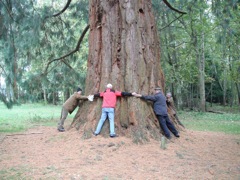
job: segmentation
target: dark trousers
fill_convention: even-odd
[[[171,137],[170,130],[175,136],[178,135],[178,131],[176,129],[174,125],[170,120],[168,116],[169,115],[157,115],[157,116],[160,126],[164,132],[165,136],[168,138],[169,138]]]

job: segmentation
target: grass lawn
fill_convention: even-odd
[[[188,129],[196,130],[200,131],[204,131],[223,132],[229,134],[240,134],[240,113],[235,114],[231,113],[225,113],[221,114],[215,113],[206,112],[206,113],[190,111],[189,112],[185,111],[181,111],[177,113],[181,121],[185,126]]]
[[[29,128],[37,125],[52,126],[57,126],[61,113],[61,110],[62,106],[60,105],[56,106],[52,105],[34,104],[23,104],[19,106],[15,106],[11,109],[7,109],[5,105],[2,103],[0,103],[0,132],[19,132],[24,131]],[[68,116],[68,119],[70,119],[74,117],[74,116],[77,111],[77,108],[72,114]]]
[[[11,109],[7,109],[3,103],[0,103],[0,133],[7,133],[24,131],[29,128],[37,125],[52,126],[57,126],[60,117],[62,105],[55,106],[53,105],[33,104],[23,104],[19,106],[15,106]],[[240,134],[240,113],[236,111],[230,113],[226,107],[224,113],[222,107],[221,108],[222,114],[214,113],[205,113],[190,111],[179,111],[178,115],[181,121],[185,126],[186,128],[194,130],[204,131],[208,131],[223,132],[229,134]],[[78,109],[76,109],[72,114],[68,116],[68,121],[72,119],[75,115]]]

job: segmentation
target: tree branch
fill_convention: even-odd
[[[47,72],[47,70],[50,64],[55,61],[61,60],[73,54],[78,51],[79,51],[80,47],[82,41],[90,26],[89,23],[85,28],[81,36],[78,41],[76,48],[72,51],[71,51],[65,55],[64,55],[59,58],[54,59],[48,62],[44,72],[45,75]]]
[[[41,132],[33,132],[29,133],[24,133],[10,134],[5,135],[7,136],[13,136],[26,135],[39,134],[44,134]]]
[[[6,76],[7,76],[7,74],[3,66],[0,64],[0,67],[3,71]]]
[[[59,12],[51,16],[48,16],[44,18],[46,19],[52,17],[56,17],[65,12],[65,11],[69,6],[71,2],[71,0],[68,0],[64,8]]]
[[[12,14],[10,10],[6,4],[4,4],[2,0],[0,0],[0,1],[3,5],[3,7],[4,5],[11,19],[14,21],[13,15]]]
[[[168,7],[174,11],[175,11],[181,14],[187,14],[187,13],[179,10],[171,6],[171,5],[167,0],[163,0],[163,1]]]
[[[164,29],[170,25],[177,20],[183,16],[185,14],[181,14],[181,15],[172,21],[167,25],[160,29],[160,31]]]
[[[8,109],[11,109],[14,103],[15,102],[10,99],[8,100],[4,93],[0,92],[0,101],[1,101],[6,105]]]
[[[73,69],[70,64],[63,60],[62,61],[63,63],[71,69]]]
[[[60,12],[53,15],[51,16],[55,17],[58,16],[64,12],[69,6],[71,2],[71,0],[68,0],[67,4],[65,6]]]

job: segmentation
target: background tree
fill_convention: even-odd
[[[0,99],[10,107],[13,102],[39,102],[61,104],[73,92],[77,85],[84,87],[87,69],[88,49],[88,42],[87,38],[88,32],[88,23],[89,1],[83,0],[68,0],[64,1],[50,0],[41,1],[23,0],[16,1],[0,0],[0,77],[6,81],[0,81]],[[161,42],[161,63],[165,75],[166,91],[171,91],[178,108],[200,110],[200,99],[204,100],[204,93],[206,101],[206,110],[208,110],[209,104],[218,103],[231,106],[239,105],[240,101],[239,64],[239,12],[239,0],[224,1],[220,0],[196,1],[192,0],[186,1],[181,0],[165,1],[152,0],[148,2],[152,7],[157,27],[159,41]],[[196,63],[203,59],[206,65],[199,71],[200,66]],[[181,9],[189,13],[183,16],[177,9]],[[204,79],[199,86],[200,77]]]
[[[229,68],[224,68],[226,73],[221,77],[224,77],[226,93],[224,91],[221,87],[224,81],[219,81],[222,73],[224,72],[223,69],[219,69],[222,65],[227,66],[228,62],[223,60],[222,52],[226,51],[227,51],[226,45],[222,46],[219,43],[218,39],[226,36],[224,32],[230,32],[227,36],[231,43],[231,47],[238,49],[240,43],[234,40],[234,34],[240,31],[235,29],[237,20],[233,17],[240,17],[236,10],[239,8],[238,2],[234,0],[230,1],[196,1],[189,3],[189,1],[174,1],[173,5],[177,8],[185,7],[185,8],[188,13],[184,16],[177,16],[176,12],[170,11],[162,4],[158,3],[154,3],[154,7],[158,10],[156,14],[159,20],[159,29],[161,37],[162,61],[161,60],[166,80],[166,87],[175,94],[174,100],[177,100],[178,107],[200,110],[200,94],[205,95],[206,97],[206,101],[213,103],[220,103],[224,104],[224,99],[228,102],[236,102],[237,88],[232,88],[232,90],[227,90],[230,84],[230,78],[226,78],[231,71]],[[234,28],[229,31],[224,31],[220,26],[220,22],[224,21],[224,17],[228,18],[226,21],[230,26]],[[197,72],[200,66],[196,66],[200,59],[205,60],[205,68],[203,68],[201,72],[203,72],[200,77]],[[205,80],[199,86],[199,77],[205,78]],[[200,93],[200,86],[202,89],[202,93]],[[233,58],[237,61],[240,58]],[[232,50],[230,54],[235,54]],[[205,94],[203,91],[205,85]],[[222,26],[226,29],[226,25]],[[204,50],[202,47],[204,42]],[[177,54],[177,58],[173,57]],[[224,51],[220,48],[225,48]],[[225,93],[226,98],[223,97]],[[208,105],[206,102],[206,108]]]
[[[1,20],[1,37],[0,41],[1,51],[1,77],[5,77],[6,88],[2,89],[2,100],[11,107],[12,102],[37,102],[42,101],[55,104],[64,101],[75,90],[78,85],[84,86],[85,75],[86,71],[87,47],[87,40],[81,44],[82,48],[81,53],[76,53],[71,56],[71,60],[66,58],[55,62],[48,66],[48,71],[45,72],[46,67],[49,62],[56,57],[60,57],[67,52],[72,50],[81,34],[81,29],[83,29],[88,19],[87,14],[86,6],[87,1],[72,1],[71,6],[64,16],[51,16],[58,9],[66,3],[60,3],[55,1],[47,0],[43,2],[39,1],[26,1],[20,0],[16,2],[5,0],[0,0]],[[76,16],[80,17],[77,21],[74,17]],[[61,100],[58,94],[63,94]],[[71,79],[67,78],[71,75]]]

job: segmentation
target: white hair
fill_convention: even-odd
[[[107,84],[107,88],[111,88],[110,89],[112,88],[112,84]]]
[[[168,91],[167,96],[172,96],[171,92],[169,92]]]

